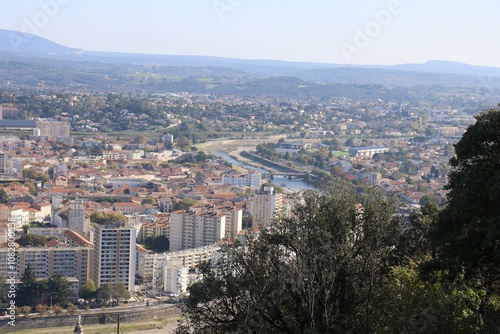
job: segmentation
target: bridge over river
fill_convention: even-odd
[[[297,178],[304,178],[306,174],[305,172],[281,172],[275,171],[277,172],[269,172],[261,173],[262,177],[266,178],[270,178],[272,179],[276,176],[281,176],[286,177],[290,179]]]

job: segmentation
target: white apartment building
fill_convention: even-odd
[[[388,152],[389,148],[382,146],[369,146],[367,147],[353,147],[349,148],[349,153],[351,156],[358,157],[373,157],[374,154]]]
[[[146,281],[151,281],[156,271],[162,267],[161,263],[168,259],[176,259],[180,260],[183,266],[193,269],[201,263],[210,261],[212,253],[220,249],[220,245],[212,244],[211,245],[190,249],[166,253],[140,252],[137,255],[137,274]]]
[[[189,284],[189,270],[194,268],[204,262],[210,261],[214,252],[220,250],[220,246],[213,244],[208,246],[167,253],[139,252],[138,257],[137,272],[139,277],[143,278],[146,285],[150,285],[154,288],[177,294],[185,292]]]
[[[242,230],[242,226],[243,208],[230,205],[226,206],[213,204],[196,204],[198,205],[191,206],[190,209],[199,212],[216,212],[226,216],[225,222],[225,228],[224,237],[229,238],[235,236]]]
[[[240,186],[245,187],[260,187],[261,183],[261,173],[257,171],[251,171],[246,174],[237,174],[231,173],[222,175],[222,183],[223,185],[227,184]]]
[[[136,252],[136,232],[135,228],[125,225],[124,223],[119,222],[107,225],[97,226],[93,232],[94,256],[94,265],[93,278],[98,288],[103,284],[123,283],[129,291],[134,291],[135,284]]]
[[[224,238],[226,226],[226,216],[222,214],[214,212],[200,212],[179,210],[181,211],[172,212],[170,222],[170,250],[175,251],[206,246]]]
[[[170,259],[165,261],[165,263],[162,274],[162,290],[172,293],[177,295],[187,291],[188,286],[189,282],[189,268],[183,265],[181,260],[177,259]]]
[[[278,193],[273,187],[264,187],[263,191],[257,194],[253,195],[251,202],[251,210],[252,220],[253,226],[257,226],[261,225],[267,227],[271,225],[274,220],[281,215],[282,211],[282,194]]]
[[[24,210],[23,208],[19,207],[13,207],[12,209],[11,207],[9,221],[14,224],[16,229],[18,229],[22,227],[22,226],[30,223],[30,214],[28,210]]]

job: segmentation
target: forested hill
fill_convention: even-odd
[[[181,92],[208,94],[244,96],[260,96],[282,98],[312,98],[327,99],[333,97],[362,98],[369,97],[388,99],[396,98],[411,101],[418,98],[421,92],[433,94],[440,90],[459,89],[474,93],[482,98],[494,99],[500,91],[500,77],[486,77],[461,76],[448,74],[403,72],[380,69],[341,68],[328,70],[312,70],[304,71],[295,76],[269,76],[253,74],[231,68],[211,66],[166,66],[154,64],[147,65],[124,63],[73,60],[8,52],[0,52],[0,85],[12,87],[33,87],[53,90],[83,92],[114,92],[139,94]]]

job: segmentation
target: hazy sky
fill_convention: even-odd
[[[500,46],[497,35],[500,12],[500,0],[479,0],[475,2],[460,0],[215,0],[1,0],[0,28],[34,33],[64,45],[91,51],[107,51],[185,55],[204,55],[256,59],[268,59],[336,63],[370,64],[421,63],[430,60],[447,60],[500,67]]]

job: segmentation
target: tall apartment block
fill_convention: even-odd
[[[79,287],[91,277],[93,261],[93,248],[89,246],[84,247],[78,246],[65,246],[59,245],[56,247],[19,247],[16,251],[16,258],[15,262],[17,267],[15,271],[18,273],[18,277],[22,276],[28,264],[34,269],[36,277],[40,279],[45,279],[49,278],[55,274],[60,274],[67,278],[77,278]],[[8,277],[7,273],[13,271],[8,269],[8,248],[3,246],[0,250],[0,277]]]
[[[104,284],[123,283],[129,291],[134,291],[135,283],[136,251],[136,229],[125,224],[126,223],[118,222],[110,224],[97,226],[94,231],[93,243],[94,245],[94,265],[93,278],[98,288]]]
[[[278,193],[273,187],[265,187],[262,191],[254,195],[251,201],[251,210],[252,220],[253,226],[261,225],[267,227],[271,225],[274,220],[281,215],[282,209],[282,194]]]
[[[180,211],[172,212],[170,220],[170,250],[174,251],[195,248],[212,244],[224,238],[226,226],[226,216],[216,212],[203,212],[178,210]]]

